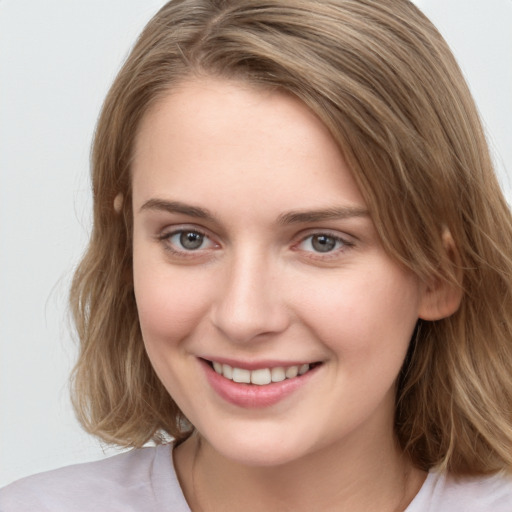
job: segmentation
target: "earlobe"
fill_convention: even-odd
[[[115,197],[113,202],[113,206],[114,210],[117,214],[119,214],[123,208],[124,198],[122,193],[118,193]]]
[[[429,321],[434,321],[449,317],[457,311],[460,305],[463,293],[462,286],[462,275],[460,261],[460,257],[449,229],[445,228],[443,232],[442,239],[443,247],[445,254],[444,260],[448,268],[445,268],[443,273],[447,278],[435,277],[424,284],[419,312],[419,318]]]

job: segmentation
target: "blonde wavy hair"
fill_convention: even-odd
[[[425,281],[459,287],[463,296],[457,313],[435,322],[419,321],[397,384],[395,431],[401,447],[419,468],[441,467],[457,474],[479,474],[512,468],[512,218],[498,185],[474,102],[448,46],[428,19],[407,0],[175,0],[165,5],[146,26],[110,89],[99,118],[92,154],[92,180],[94,200],[94,225],[89,245],[73,279],[71,305],[82,350],[73,375],[73,398],[76,412],[86,430],[108,442],[126,446],[185,439],[193,429],[156,376],[143,346],[132,282],[130,162],[137,130],[147,109],[187,77],[216,76],[287,91],[305,103],[324,122],[339,145],[364,196],[385,249],[396,260]],[[451,233],[453,248],[448,252],[442,236]]]

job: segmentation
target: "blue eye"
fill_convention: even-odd
[[[338,237],[328,234],[320,233],[311,235],[302,240],[299,246],[302,250],[319,253],[329,253],[350,245],[349,243]]]

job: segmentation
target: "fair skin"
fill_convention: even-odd
[[[404,510],[420,487],[425,475],[410,464],[397,447],[393,432],[395,386],[417,319],[441,317],[431,290],[394,261],[384,251],[363,198],[339,150],[325,126],[301,102],[281,92],[260,90],[238,82],[202,78],[182,84],[161,100],[144,117],[137,136],[133,164],[133,258],[135,291],[144,343],[157,375],[198,432],[174,451],[175,465],[187,500],[194,511],[261,510],[327,511]],[[212,365],[239,368],[241,377],[252,376],[259,384],[237,383],[215,371]],[[293,377],[295,368],[303,366],[304,374]],[[291,378],[279,381],[290,368]],[[278,382],[265,384],[274,374]]]

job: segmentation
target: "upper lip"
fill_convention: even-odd
[[[232,367],[249,370],[255,370],[265,368],[285,367],[296,366],[300,366],[304,364],[310,364],[322,362],[314,359],[288,360],[280,360],[272,359],[244,361],[230,358],[205,356],[199,358],[209,362],[217,362],[221,364],[226,364]]]

